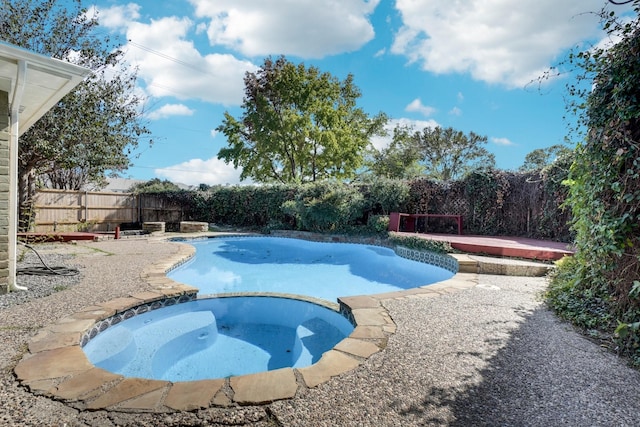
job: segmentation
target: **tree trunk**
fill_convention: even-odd
[[[18,230],[22,232],[32,231],[35,223],[35,218],[34,199],[36,188],[36,179],[35,168],[32,166],[21,167],[19,167],[18,188]]]

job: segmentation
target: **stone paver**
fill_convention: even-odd
[[[87,402],[87,409],[102,409],[111,407],[131,399],[136,399],[159,389],[168,387],[169,383],[165,381],[135,378],[126,378],[94,400]],[[135,407],[138,409],[153,409],[156,405],[156,400],[153,399],[146,408],[139,405]]]
[[[166,394],[166,387],[159,388],[150,392],[141,394],[137,393],[137,396],[118,405],[117,406],[118,410],[127,410],[156,411],[160,410],[164,395]]]
[[[387,312],[381,307],[372,309],[368,308],[356,309],[351,312],[355,320],[357,325],[376,326],[380,326],[384,325],[388,323],[383,314]]]
[[[73,346],[80,343],[82,332],[62,332],[43,330],[31,340],[28,345],[29,351],[32,353],[36,353],[49,350]]]
[[[209,407],[217,393],[219,393],[225,384],[225,380],[221,379],[215,379],[213,380],[206,380],[191,382],[180,382],[172,384],[164,403],[168,407],[176,410],[187,411]]]
[[[338,351],[330,350],[323,355],[319,362],[311,366],[299,369],[299,371],[302,375],[306,385],[309,387],[315,387],[320,384],[327,381],[332,377],[355,369],[360,363],[358,360]]]
[[[296,393],[298,386],[293,369],[289,368],[285,368],[276,370],[241,376],[233,377],[230,380],[230,385],[234,392],[234,401],[240,404],[257,404],[266,403],[281,399],[292,398]]]
[[[63,399],[92,399],[97,397],[103,393],[102,387],[107,384],[122,380],[123,376],[114,374],[99,368],[93,368],[89,370],[73,376],[69,379],[56,386],[54,390],[49,390],[49,392]]]
[[[25,357],[15,368],[15,372],[20,380],[27,383],[36,380],[59,378],[83,372],[94,367],[87,359],[83,351],[78,345],[73,346],[43,351],[35,354],[29,357]]]
[[[384,326],[356,326],[356,327],[349,337],[354,338],[364,338],[362,339],[373,338],[380,339],[384,338],[387,334],[385,333]]]
[[[351,338],[346,338],[336,345],[334,349],[357,356],[364,358],[368,358],[373,354],[380,351],[380,347],[373,342],[369,341],[365,341],[357,339]]]
[[[366,296],[340,297],[338,300],[346,305],[352,309],[350,310],[365,308],[376,308],[380,307],[380,300],[374,297],[365,295]]]

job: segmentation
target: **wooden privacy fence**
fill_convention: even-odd
[[[184,213],[181,206],[167,202],[164,198],[156,197],[151,194],[141,194],[41,189],[37,191],[34,200],[35,217],[34,226],[34,231],[38,232],[71,231],[113,231],[118,226],[125,224],[139,224],[149,221],[165,221],[169,223],[178,223],[183,220]]]

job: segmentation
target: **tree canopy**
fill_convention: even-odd
[[[426,127],[420,132],[415,132],[412,136],[412,143],[419,148],[420,161],[424,165],[426,176],[439,181],[447,181],[460,179],[472,171],[477,170],[490,169],[495,167],[495,156],[482,146],[487,143],[487,137],[471,132],[465,135],[462,131],[458,131],[452,128]]]
[[[398,125],[394,128],[391,142],[388,146],[378,149],[375,147],[370,147],[365,158],[366,174],[367,175],[392,179],[411,179],[419,176],[424,173],[424,167],[420,162],[422,153],[412,137],[414,132],[411,127]]]
[[[122,53],[109,37],[99,32],[97,16],[89,16],[79,0],[70,0],[63,3],[55,0],[0,0],[0,39],[41,54],[68,61],[90,68],[94,73],[63,99],[21,136],[19,151],[19,196],[22,209],[27,208],[37,185],[68,189],[78,189],[88,182],[100,183],[108,171],[115,172],[124,170],[129,166],[131,154],[142,138],[148,138],[149,132],[142,120],[143,99],[135,94],[136,73],[122,62]]]
[[[138,194],[141,193],[157,193],[177,191],[181,191],[181,188],[176,184],[168,180],[162,180],[158,178],[153,178],[153,179],[143,182],[135,184],[127,191]]]
[[[520,166],[519,171],[524,172],[539,171],[548,166],[556,160],[562,157],[570,155],[572,151],[569,147],[560,144],[556,144],[545,148],[535,149],[526,155],[522,166]]]
[[[228,146],[219,151],[218,158],[242,168],[241,179],[251,178],[258,182],[300,183],[317,181],[331,178],[342,179],[351,178],[363,162],[363,154],[372,136],[381,132],[387,117],[383,113],[370,118],[356,103],[361,94],[351,74],[341,80],[312,66],[307,67],[302,63],[296,65],[282,56],[275,60],[267,57],[260,69],[255,72],[247,72],[244,79],[245,94],[242,106],[243,112],[241,117],[235,118],[225,111],[223,123],[216,129],[227,137]]]

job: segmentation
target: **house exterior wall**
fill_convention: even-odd
[[[0,90],[0,294],[4,294],[8,291],[9,269],[9,222],[8,218],[9,210],[9,149],[10,139],[9,106],[8,93]]]

